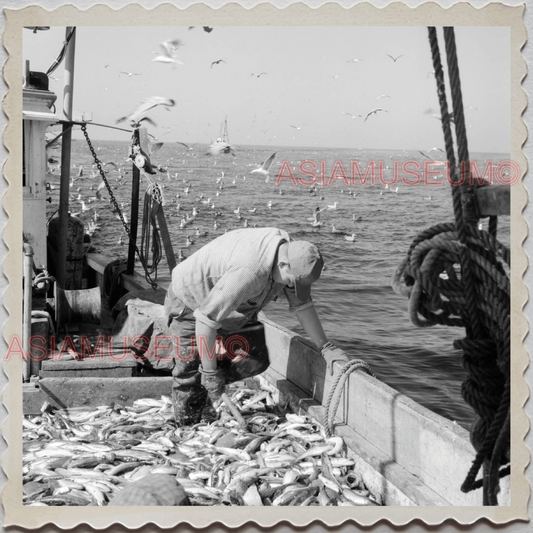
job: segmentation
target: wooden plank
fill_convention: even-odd
[[[480,490],[464,495],[459,488],[468,471],[475,455],[469,441],[468,432],[463,428],[432,412],[378,380],[371,377],[361,371],[355,371],[349,378],[347,391],[338,411],[338,417],[389,458],[416,476],[425,484],[453,505],[481,505]],[[276,354],[271,359],[271,368],[300,388],[309,397],[324,404],[333,385],[333,377],[326,373],[325,363],[311,343],[286,330],[262,315],[260,319],[265,325],[265,337],[269,352]],[[508,488],[509,477],[502,481],[501,502],[509,501],[510,495]]]
[[[129,292],[153,288],[151,286],[141,274],[135,272],[132,274],[123,273],[120,277],[121,286]],[[87,255],[87,264],[98,273],[103,274],[106,266],[112,259],[101,254],[91,253]],[[160,276],[157,281],[158,287],[167,290],[170,283],[170,276]]]
[[[52,407],[60,408],[77,407],[93,408],[98,406],[119,403],[123,405],[132,405],[135,400],[141,398],[153,398],[158,399],[163,395],[169,396],[171,392],[172,377],[141,377],[121,378],[81,377],[75,378],[59,377],[38,379],[37,384],[28,384],[23,391],[23,415],[32,415],[39,414],[44,401],[48,401]]]
[[[96,286],[100,287],[103,294],[104,286],[104,274],[105,268],[110,261],[111,263],[111,259],[101,254],[93,253],[89,253],[86,257],[86,261],[87,265],[94,273],[94,279]]]
[[[510,207],[511,189],[508,187],[497,185],[485,186],[474,189],[474,194],[478,209],[481,217],[506,215],[506,216],[510,215]]]
[[[445,497],[452,505],[481,505],[480,495],[476,493],[464,494],[460,491],[460,486],[476,454],[469,442],[468,432],[463,428],[424,408],[409,398],[395,391],[383,383],[362,373],[353,373],[349,378],[346,394],[349,399],[347,407],[346,422],[348,426],[356,428],[364,427],[364,437],[375,444],[387,455],[406,468],[434,490]]]
[[[46,360],[42,362],[42,370],[50,371],[59,370],[72,370],[78,368],[88,369],[95,368],[107,368],[109,369],[122,367],[123,368],[135,368],[137,363],[130,354],[130,351],[124,358],[118,359],[114,359],[110,357],[100,357],[88,358],[81,360],[69,359],[71,360]]]
[[[132,358],[129,353],[122,359],[107,357],[96,357],[93,359],[75,360],[73,359],[65,361],[59,360],[49,360],[43,361],[41,370],[39,374],[40,378],[57,377],[100,377],[104,378],[133,377],[137,375],[137,362]]]
[[[153,288],[149,284],[144,277],[138,274],[129,275],[127,274],[122,274],[120,277],[121,286],[130,292],[141,290],[145,290]],[[165,277],[159,278],[158,276],[157,282],[157,286],[162,289],[167,290],[170,283],[170,279]]]
[[[124,378],[136,376],[136,371],[130,367],[115,366],[113,367],[104,367],[82,368],[58,369],[53,368],[40,371],[39,378],[57,378],[62,377],[70,379],[75,378],[91,377],[98,378]]]
[[[401,466],[348,426],[344,425],[336,428],[335,434],[342,437],[347,446],[348,456],[356,462],[356,471],[360,472],[366,485],[372,493],[381,495],[383,505],[394,506],[435,505],[450,505],[450,503],[426,485],[414,475]],[[274,394],[278,391],[278,402],[283,405],[288,402],[294,412],[298,414],[304,411],[319,423],[324,424],[325,409],[315,401],[307,397],[305,393],[296,387],[275,371],[270,368],[258,378],[263,384],[265,380],[274,386]]]
[[[97,272],[103,275],[105,267],[113,260],[108,257],[98,253],[88,253],[86,257],[87,262],[88,266]]]

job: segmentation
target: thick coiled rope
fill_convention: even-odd
[[[509,473],[509,468],[499,468],[509,462],[510,434],[510,252],[496,239],[497,217],[490,217],[489,232],[478,230],[476,225],[478,218],[475,203],[475,186],[470,183],[468,148],[453,28],[444,28],[444,32],[453,104],[453,119],[456,129],[460,172],[456,164],[436,29],[428,28],[429,36],[441,112],[442,124],[449,167],[455,223],[438,224],[424,231],[416,237],[393,277],[392,284],[394,291],[409,297],[409,317],[416,326],[426,327],[438,324],[465,327],[466,338],[455,341],[454,347],[463,351],[462,363],[468,375],[462,386],[463,399],[475,409],[477,417],[472,426],[470,434],[476,456],[461,488],[465,493],[484,486],[483,505],[497,505],[500,478]],[[476,482],[476,476],[484,465],[484,479]]]
[[[113,308],[123,294],[119,281],[120,276],[127,271],[127,260],[123,258],[119,258],[108,263],[104,269],[102,293],[104,299],[112,310]]]

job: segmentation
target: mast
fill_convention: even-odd
[[[66,278],[66,268],[68,229],[69,188],[71,155],[72,124],[63,123],[63,133],[61,157],[61,171],[59,213],[58,249],[57,270],[56,274],[58,284],[61,288],[65,288]],[[76,27],[66,27],[66,47],[64,81],[63,111],[66,121],[72,121],[74,73],[75,45],[76,31]]]

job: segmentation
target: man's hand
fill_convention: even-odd
[[[350,361],[350,359],[343,350],[335,346],[332,342],[328,341],[322,346],[321,351],[322,356],[326,362],[330,375],[333,375],[334,372],[333,367],[333,363],[336,361],[343,363]]]
[[[225,390],[225,379],[223,373],[219,370],[206,371],[200,368],[201,378],[201,383],[207,391],[210,399],[214,405],[216,403],[221,400],[220,399]]]

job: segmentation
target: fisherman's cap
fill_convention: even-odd
[[[297,299],[304,303],[309,299],[311,290],[311,284],[319,279],[324,263],[322,256],[316,246],[306,241],[290,241],[288,247],[288,260],[291,272],[295,277],[295,288]]]

